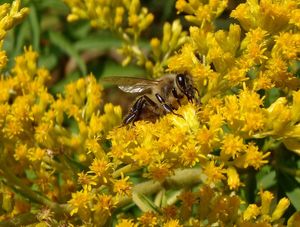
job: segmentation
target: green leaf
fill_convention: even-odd
[[[82,40],[88,37],[91,30],[91,27],[89,22],[87,21],[76,21],[78,22],[73,22],[68,24],[67,31],[70,36],[71,37],[75,40]]]
[[[57,61],[57,57],[54,53],[50,53],[47,55],[41,55],[38,60],[39,64],[39,66],[45,67],[46,68],[50,70],[54,68],[56,66],[58,59]]]
[[[74,46],[77,51],[86,50],[104,50],[112,48],[117,48],[121,46],[121,44],[120,40],[116,38],[111,35],[107,34],[102,34],[104,35],[95,35],[84,38],[78,41],[74,44]]]
[[[55,83],[55,85],[50,88],[50,92],[53,94],[59,93],[63,93],[64,89],[64,88],[67,84],[80,78],[80,76],[78,72],[75,72],[67,76],[62,80],[59,80],[61,81]]]
[[[300,210],[300,185],[294,178],[287,174],[285,174],[281,172],[281,173],[278,174],[278,180],[279,184],[293,205],[296,209],[296,210]]]
[[[34,4],[31,4],[30,7],[29,22],[31,26],[32,34],[32,42],[33,48],[34,50],[39,52],[39,46],[40,36],[40,32],[39,21],[36,8]]]
[[[60,33],[56,32],[50,32],[49,35],[51,42],[58,47],[65,53],[75,60],[76,64],[77,63],[80,70],[83,75],[87,75],[87,71],[86,66],[84,62],[81,58],[79,54],[72,44]]]
[[[21,25],[20,23],[19,31],[18,29],[15,35],[17,37],[16,39],[16,43],[14,52],[14,56],[18,55],[23,49],[24,45],[25,45],[25,41],[27,37],[30,37],[30,25],[28,20],[25,20]]]
[[[115,76],[129,76],[146,77],[145,74],[146,72],[141,68],[137,66],[133,65],[129,65],[125,67],[124,67],[116,62],[111,60],[107,60],[103,66],[103,70],[101,74],[101,76],[110,76],[108,77]]]
[[[26,176],[29,180],[33,180],[37,179],[37,176],[34,170],[30,169],[26,169],[25,172]]]
[[[266,95],[265,95],[266,97],[264,103],[266,108],[267,107],[268,107],[273,103],[279,98],[281,94],[280,93],[280,89],[278,88],[273,88],[271,89],[266,91]]]
[[[167,205],[171,205],[175,204],[178,200],[179,195],[183,192],[183,189],[179,189],[181,190],[178,190],[174,191],[169,193],[171,194],[169,194],[167,199],[166,202]]]
[[[34,2],[38,10],[43,10],[49,8],[53,10],[57,14],[66,14],[69,10],[67,6],[62,2],[64,1],[58,0],[27,0],[28,4],[31,4],[29,3]]]
[[[275,170],[271,170],[270,167],[271,166],[264,166],[261,170],[257,175],[256,177],[257,179],[257,184],[258,188],[267,189],[268,189],[276,185],[276,174]]]
[[[296,139],[288,138],[290,139],[284,139],[283,142],[285,146],[288,150],[292,151],[299,155],[300,155],[300,141]]]
[[[144,212],[152,211],[153,212],[159,212],[159,208],[149,199],[145,196],[145,195],[134,192],[132,194],[132,199],[135,204]]]

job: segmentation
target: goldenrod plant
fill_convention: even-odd
[[[189,226],[267,226],[300,226],[300,36],[300,4],[298,0],[247,0],[242,2],[227,0],[186,0],[166,1],[173,15],[169,21],[156,22],[157,15],[150,10],[152,4],[137,0],[102,0],[28,1],[14,0],[0,6],[0,201],[0,226],[115,226],[119,227],[156,226],[170,227]],[[121,125],[124,113],[119,105],[106,101],[106,90],[99,78],[101,72],[89,66],[90,48],[100,47],[101,41],[92,46],[91,39],[81,42],[86,31],[109,35],[121,45],[107,45],[98,57],[105,55],[119,59],[118,63],[125,69],[134,65],[144,71],[144,78],[157,79],[168,73],[185,73],[191,76],[198,93],[195,102],[184,101],[176,112],[160,116],[154,122],[143,120],[127,125]],[[57,27],[84,25],[69,39],[54,31],[49,33],[49,41],[42,35],[43,29],[53,23],[40,19],[46,4],[49,9],[64,5],[67,14]],[[68,73],[74,62],[80,73],[59,85],[56,68],[66,59],[61,57],[61,50],[71,57],[63,73]],[[32,28],[33,44],[21,35],[28,27]],[[24,43],[22,53],[13,52],[12,38],[15,33],[16,47]],[[58,49],[43,48],[49,42]],[[159,32],[146,34],[154,26]],[[101,61],[104,68],[107,61]]]

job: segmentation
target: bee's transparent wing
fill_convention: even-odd
[[[154,80],[150,80],[141,78],[131,77],[109,77],[105,78],[102,78],[101,81],[104,82],[117,85],[122,91],[129,93],[140,93],[148,89],[149,89],[158,84],[158,81]]]

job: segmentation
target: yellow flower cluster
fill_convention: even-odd
[[[90,20],[92,26],[103,29],[114,29],[116,30],[124,26],[130,34],[138,34],[145,30],[150,25],[153,20],[153,15],[149,13],[147,7],[141,7],[139,0],[127,1],[129,0],[107,0],[101,1],[89,0],[85,1],[75,0],[76,1],[68,0],[64,0],[66,4],[70,7],[71,11],[67,19],[71,22],[81,19],[86,19]]]
[[[174,115],[167,115],[155,123],[140,121],[135,124],[129,131],[126,127],[116,128],[110,132],[108,138],[111,139],[112,149],[109,154],[113,158],[113,162],[121,165],[130,164],[134,165],[138,168],[146,168],[145,176],[158,181],[163,182],[166,178],[174,173],[175,169],[182,168],[188,168],[201,165],[208,184],[220,182],[228,177],[228,186],[233,189],[238,189],[240,183],[236,168],[242,169],[251,166],[257,169],[269,161],[265,160],[269,153],[260,151],[255,143],[245,143],[243,139],[249,138],[249,133],[258,130],[256,119],[245,118],[237,113],[230,115],[235,117],[229,126],[230,121],[225,118],[229,115],[226,111],[224,115],[215,113],[211,113],[210,118],[205,121],[205,110],[198,112],[197,107],[191,104],[188,104],[177,110],[184,118]],[[228,121],[228,127],[232,127],[232,134],[223,129],[224,125]],[[216,149],[220,149],[219,155],[214,154]],[[245,94],[241,92],[240,101],[243,99]],[[242,102],[246,105],[246,99]],[[252,105],[248,101],[247,106]],[[239,135],[235,132],[241,132]]]
[[[241,29],[239,25],[231,24],[228,31],[219,30],[215,32],[212,30],[205,30],[198,26],[190,26],[190,41],[186,43],[179,53],[171,58],[168,65],[170,71],[177,72],[185,71],[190,73],[201,86],[204,95],[203,102],[206,103],[209,98],[219,94],[223,94],[229,89],[235,86],[240,87],[245,82],[248,87],[255,91],[262,89],[268,90],[273,87],[296,89],[299,85],[299,80],[292,69],[299,59],[300,37],[296,24],[292,22],[299,12],[296,1],[285,1],[281,2],[273,1],[249,1],[240,5],[232,12],[231,16],[239,20],[246,32],[242,40],[241,35]],[[177,1],[178,4],[183,1]]]
[[[152,212],[145,212],[136,222],[131,219],[121,219],[118,224],[117,227],[130,226],[164,226],[177,227],[188,226],[192,227],[201,226],[210,226],[214,225],[221,226],[232,226],[234,222],[239,226],[272,226],[281,225],[281,219],[283,214],[289,206],[289,202],[286,198],[282,198],[274,209],[271,208],[271,204],[274,199],[273,194],[267,191],[260,191],[261,202],[261,206],[257,206],[256,204],[249,204],[239,215],[241,202],[238,196],[234,195],[230,196],[213,191],[210,187],[204,187],[195,192],[185,191],[179,195],[181,206],[174,209],[174,205],[170,205],[164,208],[161,215],[156,215]],[[299,223],[299,215],[293,215],[288,221],[288,226],[297,226]],[[193,211],[198,218],[191,218],[191,214]],[[185,220],[183,225],[180,224],[180,220]],[[205,225],[202,220],[206,220]]]
[[[15,58],[14,68],[0,77],[0,174],[1,224],[5,225],[5,219],[27,223],[39,222],[38,226],[80,225],[93,226],[162,226],[166,227],[185,226],[283,226],[283,215],[291,203],[284,197],[277,202],[271,192],[260,190],[260,205],[248,203],[238,190],[250,184],[243,179],[249,176],[247,171],[257,171],[271,160],[271,141],[281,142],[290,150],[300,154],[300,102],[299,79],[293,69],[300,61],[299,6],[296,0],[249,0],[237,7],[231,14],[242,25],[230,24],[228,31],[221,30],[215,31],[214,21],[225,9],[227,1],[176,0],[177,13],[184,13],[187,21],[193,23],[187,34],[178,20],[163,25],[163,39],[153,38],[150,42],[152,49],[151,56],[147,56],[138,45],[140,35],[152,23],[153,15],[136,0],[94,0],[78,1],[64,0],[71,10],[68,20],[88,19],[97,29],[110,29],[122,36],[124,43],[122,51],[125,56],[124,65],[134,60],[145,67],[155,78],[164,73],[166,65],[169,72],[190,74],[199,93],[199,99],[192,103],[183,102],[176,114],[168,114],[159,118],[154,122],[140,121],[121,127],[122,110],[119,106],[102,103],[102,88],[92,74],[72,82],[65,87],[64,93],[53,95],[47,90],[46,83],[50,78],[49,71],[38,66],[38,54],[30,47],[24,49],[24,54]],[[14,1],[13,6],[1,5],[0,37],[26,14],[26,9],[19,10],[20,1]],[[264,100],[271,88],[281,89],[282,96],[268,105]],[[288,226],[299,226],[299,211],[288,220]],[[5,66],[6,58],[0,56],[0,68]]]
[[[105,181],[104,172],[110,173],[108,162],[104,157],[103,142],[108,131],[121,123],[121,107],[110,104],[105,104],[101,112],[102,87],[97,83],[93,75],[80,79],[66,86],[65,93],[54,96],[48,92],[45,84],[51,77],[46,69],[37,67],[37,60],[38,54],[30,47],[25,50],[24,55],[18,56],[15,60],[15,65],[11,71],[11,75],[2,75],[0,85],[1,92],[0,99],[0,118],[1,150],[0,167],[1,173],[8,181],[10,186],[26,189],[29,197],[45,205],[51,200],[65,200],[76,187],[76,183],[71,179],[77,176],[78,169],[77,165],[85,165],[92,162],[90,172],[94,182],[101,175],[100,182]],[[127,189],[123,186],[125,177],[114,182],[117,193],[127,193]],[[87,201],[87,190],[76,194],[79,198],[73,203],[79,206]],[[17,180],[15,176],[21,176],[27,174],[32,176],[25,182]],[[22,211],[16,205],[8,215],[15,215]],[[30,187],[35,187],[35,191],[44,194],[48,199],[42,198],[36,193],[30,190]],[[58,182],[56,174],[60,175],[62,182]],[[101,197],[95,197],[96,201],[106,199]],[[27,206],[26,210],[30,209],[30,204],[23,201]],[[71,166],[67,169],[62,162]],[[84,183],[84,175],[79,178]],[[1,219],[9,216],[3,215]],[[71,158],[75,163],[70,163]],[[6,189],[1,186],[1,191]]]
[[[174,52],[175,50],[179,49],[186,40],[186,33],[182,28],[180,21],[176,20],[171,23],[165,22],[163,28],[163,37],[160,39],[155,37],[150,40],[151,54],[148,56],[138,43],[142,32],[146,30],[154,20],[154,16],[146,7],[142,7],[139,0],[127,1],[129,0],[112,0],[98,1],[92,0],[82,1],[64,0],[71,10],[68,19],[71,22],[81,19],[86,19],[90,20],[91,26],[101,29],[108,29],[119,35],[123,41],[122,46],[119,51],[124,57],[122,64],[126,65],[133,61],[140,66],[145,67],[149,74],[149,76],[158,77],[163,74],[167,65],[167,61]]]
[[[192,1],[188,0],[177,0],[176,3],[176,9],[181,13],[183,12],[187,14],[185,17],[186,20],[196,25],[202,29],[205,30],[211,30],[213,27],[213,22],[224,10],[227,6],[228,2],[228,0],[215,1],[208,1],[196,0]]]
[[[11,29],[17,24],[22,21],[24,17],[28,14],[29,10],[28,8],[21,8],[20,10],[20,5],[21,1],[19,0],[14,0],[11,5],[7,3],[0,5],[0,70],[1,70],[6,66],[7,60],[6,52],[2,49],[3,44],[3,40],[5,37],[7,32]]]
[[[146,30],[153,21],[154,17],[153,14],[149,13],[147,7],[142,7],[139,0],[135,0],[131,1],[127,0],[106,0],[102,1],[90,0],[85,1],[75,0],[77,1],[69,0],[64,0],[66,4],[70,7],[71,11],[68,17],[69,22],[80,20],[79,19],[89,19],[91,26],[101,29],[108,29],[113,31],[119,35],[123,40],[123,46],[119,51],[126,57],[123,61],[123,65],[127,65],[132,61],[136,61],[138,65],[145,65],[147,60],[138,43],[141,33]]]

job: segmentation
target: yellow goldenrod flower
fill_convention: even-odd
[[[170,71],[181,72],[190,72],[193,67],[198,60],[197,59],[193,53],[194,51],[194,49],[191,44],[187,43],[181,48],[180,53],[170,58],[168,63],[168,67]]]
[[[297,212],[293,214],[289,219],[287,223],[288,226],[298,226],[300,223],[300,213],[298,212]]]
[[[217,140],[216,137],[217,136],[215,132],[210,129],[209,129],[205,126],[202,127],[204,128],[199,129],[196,135],[196,138],[198,142],[201,146],[201,150],[204,154],[208,154],[214,146]]]
[[[95,157],[100,158],[104,156],[104,152],[103,149],[99,143],[99,139],[101,138],[93,138],[91,139],[86,139],[85,144],[85,146],[88,151],[88,153],[89,153],[93,152],[95,156]]]
[[[97,212],[99,214],[107,213],[110,217],[112,213],[111,213],[114,208],[116,207],[117,203],[117,202],[113,196],[111,195],[101,194],[96,196],[96,202],[93,207],[92,210]]]
[[[225,177],[224,175],[226,171],[223,168],[223,164],[219,165],[221,166],[217,166],[217,165],[214,161],[210,161],[204,168],[204,173],[207,178],[206,181],[207,184],[209,184],[213,183],[214,185],[225,179]]]
[[[79,210],[83,209],[87,209],[89,208],[89,204],[93,198],[93,196],[87,187],[86,187],[80,191],[76,192],[77,193],[72,193],[72,197],[68,202],[68,203],[71,208],[70,216],[71,215],[73,215],[79,212]]]
[[[163,224],[163,227],[181,227],[184,226],[179,223],[179,220],[176,219],[172,219]]]
[[[300,119],[300,91],[294,91],[293,94],[293,102],[291,107],[292,121],[294,123],[298,122]]]
[[[268,161],[264,159],[270,155],[270,152],[264,153],[258,150],[258,147],[253,143],[249,143],[247,146],[247,147],[244,154],[238,157],[234,160],[235,165],[238,167],[243,168],[247,168],[250,166],[255,167],[253,168],[258,169],[263,165],[269,162]]]
[[[115,226],[118,227],[138,227],[138,224],[133,223],[133,220],[129,219],[120,219],[117,225]]]
[[[254,89],[258,91],[259,90],[263,89],[265,90],[269,90],[275,86],[274,82],[271,79],[270,74],[269,76],[267,72],[264,72],[260,71],[258,76],[256,80],[254,82]]]
[[[281,218],[284,213],[289,206],[290,205],[290,201],[286,198],[284,198],[280,199],[280,200],[272,214],[271,220],[274,221],[275,221]]]
[[[114,126],[119,125],[121,124],[122,118],[122,111],[120,106],[115,106],[110,103],[104,105],[104,112],[101,117],[100,115],[101,124],[105,133],[111,130]]]
[[[15,160],[20,161],[25,160],[26,157],[28,152],[27,144],[17,144],[17,147],[16,145],[14,156]]]
[[[131,194],[132,184],[133,183],[129,182],[129,178],[127,175],[125,178],[123,174],[121,174],[121,179],[113,181],[113,191],[118,194],[116,195],[123,196],[130,196]]]
[[[109,174],[111,168],[111,164],[106,160],[104,158],[100,159],[94,159],[92,163],[89,168],[90,168],[90,171],[87,173],[90,173],[95,174],[95,175],[98,179],[98,181],[100,177],[101,179],[101,184],[102,182],[105,184],[108,182]]]
[[[285,87],[294,88],[298,86],[299,82],[292,73],[288,72],[288,64],[280,57],[273,57],[268,61],[266,66],[267,70],[265,72],[266,76],[272,79],[277,87]]]
[[[250,204],[246,209],[243,214],[243,219],[246,221],[248,221],[252,219],[256,219],[261,213],[261,212],[260,208],[256,205],[254,204]]]
[[[158,219],[154,213],[152,212],[145,212],[139,217],[138,218],[139,223],[143,226],[152,227],[158,226]]]
[[[148,168],[148,172],[150,173],[146,175],[148,175],[152,178],[151,179],[162,182],[166,179],[166,177],[170,176],[172,173],[171,165],[168,163],[152,163]]]
[[[116,27],[121,25],[123,21],[123,18],[125,11],[124,7],[120,6],[118,7],[116,7],[115,17],[114,20],[114,24]]]
[[[201,155],[201,149],[199,145],[194,141],[190,141],[185,145],[183,145],[182,150],[182,152],[180,156],[180,160],[184,167],[192,167],[199,163],[200,159],[200,158],[205,159],[205,157],[202,153]]]
[[[299,23],[300,19],[300,9],[295,9],[291,11],[290,21],[288,22],[291,24],[295,24],[299,29],[300,27],[300,21]]]
[[[223,112],[223,115],[227,122],[235,128],[238,127],[237,125],[239,118],[239,113],[240,111],[239,106],[238,99],[236,96],[232,95],[225,97],[225,104],[221,111]]]
[[[287,126],[288,122],[290,122],[292,117],[291,109],[287,107],[287,101],[285,97],[281,97],[276,100],[267,110],[267,118],[266,127],[271,130],[275,133],[280,135],[281,131]]]
[[[222,223],[228,223],[236,218],[237,213],[240,205],[240,201],[238,197],[236,196],[218,195],[212,203],[211,201],[212,209],[211,207],[212,210],[208,216],[208,221],[211,223],[219,222]]]
[[[261,101],[263,101],[256,92],[248,90],[249,89],[244,88],[239,95],[238,94],[240,104],[242,111],[257,109],[261,106],[262,106],[263,102]]]
[[[299,59],[298,55],[300,51],[300,34],[298,33],[294,34],[290,32],[285,32],[281,33],[277,36],[275,36],[275,44],[272,50],[272,57],[280,57],[284,59],[282,60],[294,60]]]
[[[112,222],[117,226],[221,226],[233,225],[258,226],[282,225],[282,217],[291,202],[286,198],[280,199],[273,212],[274,195],[266,191],[260,191],[261,205],[249,204],[243,213],[239,188],[244,185],[244,176],[238,172],[247,172],[247,168],[257,170],[269,162],[278,165],[268,151],[281,151],[282,146],[299,154],[300,125],[299,58],[300,48],[298,0],[248,0],[233,10],[231,16],[237,19],[241,25],[231,24],[227,31],[215,26],[221,24],[215,20],[226,8],[228,0],[176,0],[176,10],[195,26],[183,25],[179,19],[164,23],[161,37],[150,38],[150,51],[139,46],[143,32],[147,30],[154,19],[154,15],[137,0],[64,0],[70,8],[69,21],[88,20],[93,29],[108,29],[122,38],[122,46],[119,51],[124,55],[123,65],[133,62],[147,69],[149,78],[158,78],[167,72],[189,74],[195,87],[196,100],[191,103],[184,97],[175,114],[167,113],[151,122],[140,120],[131,125],[122,125],[122,107],[103,102],[103,88],[92,73],[66,85],[64,93],[52,95],[45,84],[51,77],[50,72],[38,65],[38,53],[31,47],[24,48],[24,54],[16,57],[11,70],[5,68],[8,59],[2,47],[6,47],[4,38],[8,30],[14,27],[27,13],[28,9],[20,9],[21,0],[16,0],[11,4],[0,5],[0,67],[2,74],[0,78],[0,154],[0,173],[6,185],[0,184],[0,200],[3,196],[3,205],[0,209],[0,222],[12,218],[23,219],[21,213],[29,214],[43,206],[50,207],[55,216],[46,211],[38,215],[38,226],[55,225],[59,222],[75,225],[105,226]],[[138,199],[152,212],[143,212],[137,218],[137,209],[141,208],[131,193],[143,195]],[[133,201],[136,205],[129,217],[125,206]],[[287,223],[297,225],[299,215],[294,215]],[[18,202],[19,193],[26,197],[26,203]],[[18,190],[6,193],[6,186]],[[31,201],[35,202],[34,208],[30,206]],[[54,217],[63,217],[58,222]],[[63,205],[68,197],[67,206]]]
[[[7,31],[9,30],[24,19],[27,15],[29,13],[29,9],[27,8],[22,8],[20,9],[21,0],[14,0],[11,5],[7,3],[1,5],[0,8],[1,13],[0,14],[0,40],[2,40],[5,36]]]
[[[98,185],[97,184],[95,181],[95,177],[93,176],[88,175],[87,173],[81,172],[82,173],[78,173],[78,183],[83,186],[90,187],[94,185]]]
[[[152,151],[152,147],[147,148],[147,146],[144,146],[140,147],[136,147],[133,151],[132,159],[133,159],[135,163],[141,166],[147,166],[153,161],[155,156],[159,154],[153,150]],[[149,155],[150,154],[152,155]]]
[[[177,215],[178,211],[178,208],[174,205],[168,205],[164,207],[163,208],[162,210],[163,216],[165,219],[166,220],[175,219]]]
[[[261,203],[261,213],[264,215],[269,215],[271,203],[273,201],[274,197],[272,193],[268,191],[260,191]]]
[[[34,162],[38,161],[42,161],[43,157],[46,155],[46,151],[45,150],[38,147],[39,148],[32,148],[28,149],[27,157],[30,161]]]
[[[263,112],[262,111],[254,112],[254,110],[251,110],[251,113],[250,111],[244,114],[243,113],[242,119],[244,119],[244,126],[241,130],[246,132],[250,135],[254,134],[254,132],[262,130],[265,124],[265,116]]]
[[[4,134],[7,138],[12,139],[16,137],[21,135],[21,134],[24,130],[24,128],[21,121],[14,116],[13,115],[9,115],[6,117],[6,121],[5,126],[3,130]]]
[[[8,60],[6,55],[6,51],[1,50],[0,53],[0,67],[1,71],[6,65],[7,63],[7,59]],[[2,49],[3,44],[3,40],[0,40],[0,49]]]
[[[54,139],[52,138],[51,133],[53,129],[53,125],[51,121],[50,121],[46,123],[45,122],[41,123],[36,127],[35,128],[35,132],[34,137],[39,144],[42,144],[49,148],[52,148],[54,145]]]
[[[199,121],[198,119],[196,106],[189,104],[184,106],[183,106],[177,111],[178,113],[179,114],[183,116],[183,118],[172,114],[167,115],[171,122],[170,123],[174,125],[178,130],[181,130],[187,132],[195,132],[199,127]]]
[[[267,37],[268,33],[260,28],[256,28],[258,29],[251,29],[246,35],[241,44],[241,49],[244,50],[245,48],[245,54],[244,58],[248,60],[246,64],[249,68],[254,65],[261,64],[266,60],[268,59],[268,58],[265,53],[267,49],[266,47],[267,41],[268,40],[264,37]],[[245,60],[244,59],[243,64],[245,64]]]
[[[0,104],[0,127],[3,128],[6,117],[10,111],[10,105],[6,104],[8,103],[2,103],[4,104]],[[0,86],[1,88],[1,84]]]
[[[103,88],[99,85],[93,75],[89,75],[86,79],[87,86],[86,89],[86,101],[85,105],[84,110],[85,119],[89,119],[96,110],[98,110],[99,106],[101,102],[102,92]]]
[[[212,23],[214,19],[220,15],[226,7],[228,2],[227,0],[217,1],[210,1],[206,4],[203,4],[203,2],[199,0],[191,1],[181,0],[177,0],[176,3],[176,8],[179,12],[183,12],[189,14],[185,16],[185,19],[190,22],[195,24],[204,29],[212,29],[213,25]]]
[[[245,30],[248,31],[252,28],[260,27],[270,32],[275,33],[287,27],[290,19],[291,11],[297,8],[297,4],[295,0],[281,1],[264,0],[260,1],[255,1],[249,0],[245,3],[241,4],[231,13],[231,16],[239,20],[239,21]]]
[[[226,172],[227,174],[228,180],[227,178],[227,183],[230,189],[232,190],[236,190],[243,184],[240,181],[239,175],[237,171],[234,167],[233,168],[232,166],[228,168]]]
[[[193,205],[196,201],[196,198],[193,192],[189,191],[184,191],[186,192],[181,193],[179,197],[178,197],[182,202],[185,209],[187,209],[191,210]]]
[[[246,145],[244,144],[243,139],[238,136],[232,135],[234,134],[226,134],[224,138],[223,139],[221,149],[221,157],[226,160],[230,158],[234,158],[238,156],[242,152],[246,149]]]

